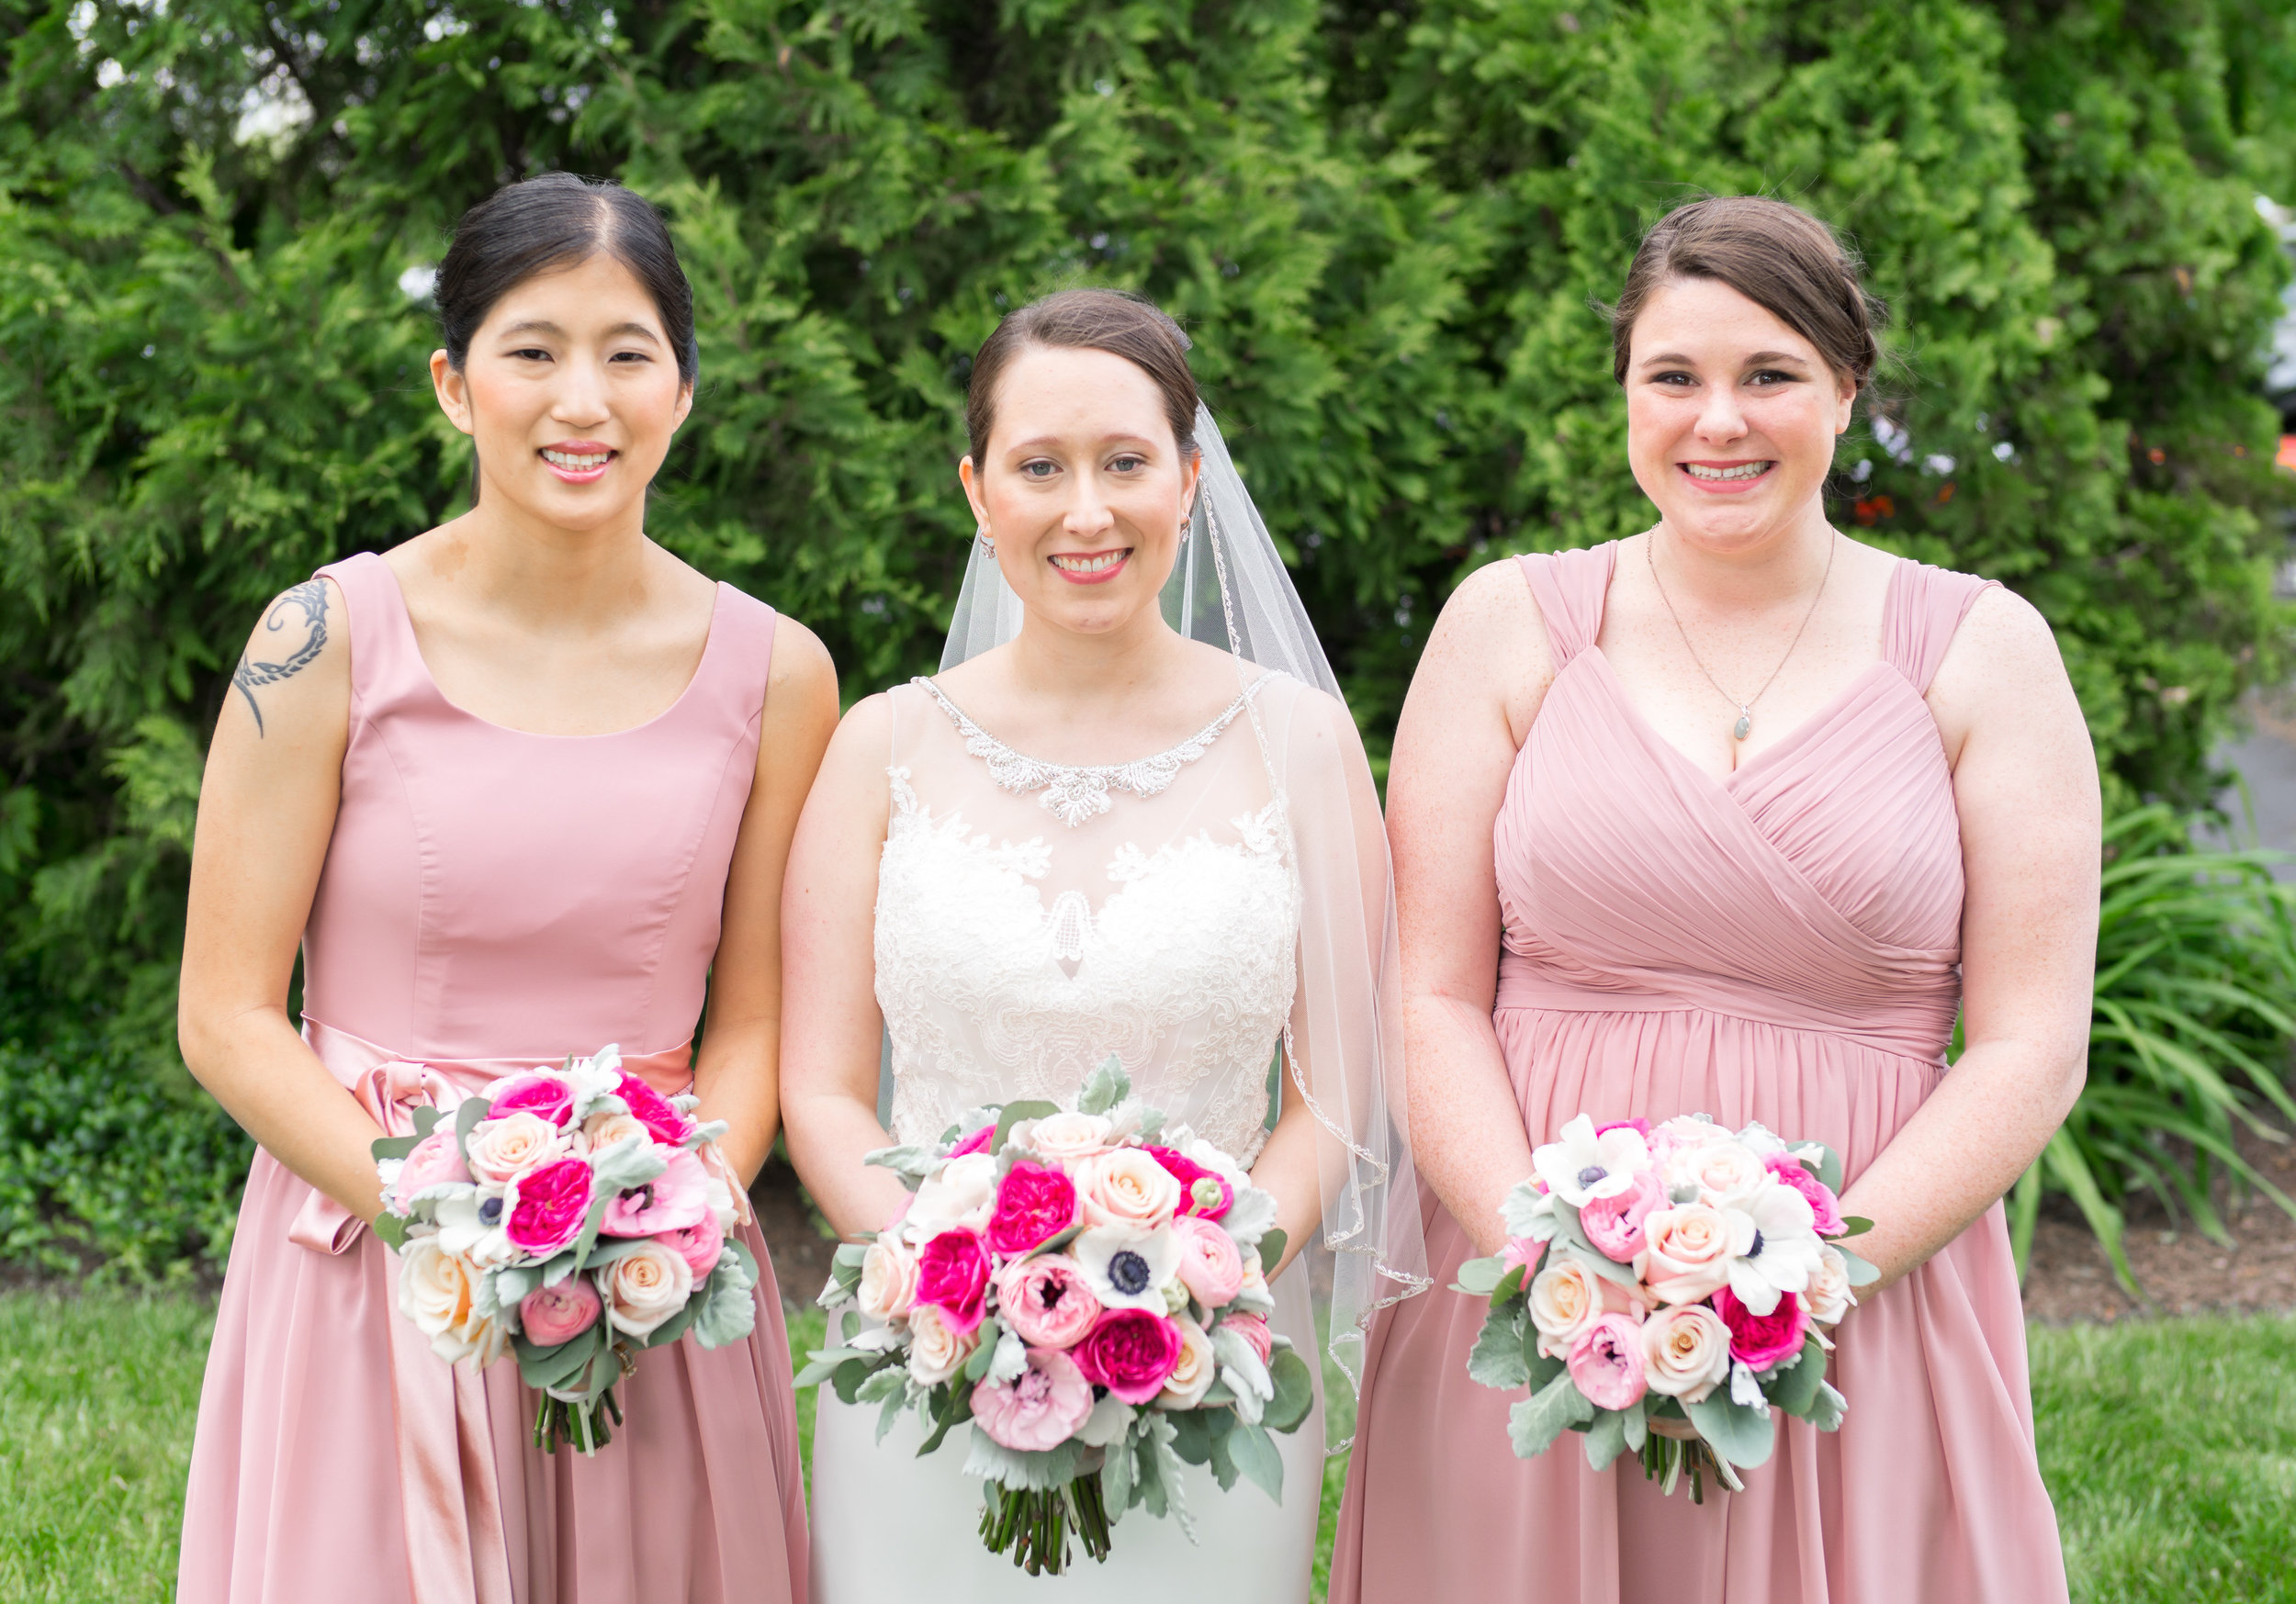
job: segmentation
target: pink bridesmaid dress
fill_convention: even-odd
[[[705,1352],[690,1339],[645,1353],[620,1393],[627,1420],[593,1459],[533,1446],[534,1399],[509,1359],[480,1372],[437,1359],[394,1306],[395,1257],[358,1221],[259,1150],[238,1221],[206,1377],[186,1496],[178,1598],[190,1604],[646,1604],[804,1600],[808,1567],[789,1354],[777,1288],[754,1223],[741,1228],[760,1266],[755,1332],[746,1342]],[[335,1077],[395,1129],[414,1102],[478,1092],[496,1077],[618,1042],[629,1065],[666,1094],[688,1089],[690,1049],[718,937],[728,862],[751,786],[776,617],[767,606],[721,584],[702,662],[681,700],[644,726],[597,737],[546,737],[493,725],[448,703],[424,667],[396,578],[381,557],[366,554],[326,568],[349,606],[353,687],[339,815],[305,936],[304,1035]]]
[[[1493,1021],[1529,1139],[1545,1143],[1575,1114],[1659,1119],[1695,1111],[1833,1145],[1854,1180],[1938,1084],[1956,1010],[1964,873],[1951,774],[1923,692],[1984,581],[1907,561],[1886,592],[1883,657],[1809,723],[1717,781],[1641,720],[1596,643],[1617,546],[1521,558],[1550,641],[1557,673],[1511,776],[1493,835],[1504,938]],[[2020,1300],[2002,1210],[1998,1205],[1922,1268],[1851,1313],[1829,1373],[1850,1405],[1837,1434],[1784,1420],[1774,1455],[1739,1493],[1663,1498],[1631,1454],[1597,1475],[1572,1435],[1530,1462],[1513,1457],[1505,1425],[1512,1396],[1469,1381],[1465,1367],[1484,1305],[1446,1289],[1474,1248],[1428,1195],[1428,1251],[1437,1290],[1388,1309],[1375,1328],[1329,1593],[1335,1604],[1416,1604],[1472,1598],[1572,1604],[2042,1604],[2067,1598],[2055,1519],[2036,1463]]]

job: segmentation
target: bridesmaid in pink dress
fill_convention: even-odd
[[[258,1140],[209,1355],[186,1505],[178,1597],[188,1604],[622,1604],[804,1599],[809,1570],[788,1349],[777,1288],[754,1221],[739,1228],[761,1266],[752,1337],[708,1352],[689,1340],[644,1353],[621,1394],[627,1421],[592,1459],[533,1445],[535,1400],[508,1360],[482,1371],[440,1360],[396,1307],[396,1260],[367,1228],[379,1206],[369,1143],[426,1100],[449,1105],[501,1075],[618,1042],[628,1064],[662,1093],[699,1092],[702,1116],[731,1122],[723,1153],[743,1183],[766,1157],[777,1123],[779,886],[793,823],[837,716],[833,669],[812,635],[731,587],[711,583],[644,537],[645,493],[692,401],[692,298],[658,216],[629,191],[556,174],[506,189],[466,216],[437,281],[447,346],[432,359],[441,405],[476,445],[475,509],[388,554],[356,555],[287,590],[258,624],[216,732],[201,801],[182,992],[182,1045],[192,1070]],[[304,964],[300,1032],[287,1012],[298,941]],[[691,1050],[713,966],[708,1032]]]
[[[1442,1291],[1390,1309],[1375,1328],[1332,1576],[1334,1604],[1503,1598],[1570,1604],[2043,1604],[2067,1595],[2054,1513],[2035,1457],[2020,1296],[1998,1197],[2040,1152],[2082,1082],[2097,900],[2099,802],[2086,729],[2046,625],[2009,592],[1846,540],[1825,522],[1821,486],[1876,351],[1855,268],[1820,222],[1781,202],[1700,201],[1662,219],[1644,243],[1615,316],[1632,469],[1661,517],[1649,533],[1591,549],[1492,564],[1461,586],[1429,644],[1398,733],[1390,799],[1401,924],[1414,1154],[1433,1188],[1427,1251],[1438,1288],[1504,1240],[1497,1205],[1570,1116],[1664,1118],[1694,1111],[1832,1144],[1845,1158],[1848,1211],[1878,1222],[1858,1247],[1884,1273],[1839,1328],[1830,1376],[1850,1401],[1838,1434],[1786,1420],[1773,1458],[1739,1492],[1663,1497],[1631,1454],[1596,1474],[1571,1436],[1529,1462],[1510,1452],[1506,1396],[1467,1378],[1481,1300]],[[1949,1075],[1942,1060],[1960,1006],[1968,1047]]]

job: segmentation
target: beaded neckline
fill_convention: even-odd
[[[1071,766],[1048,763],[1013,750],[975,723],[930,678],[919,676],[911,679],[940,706],[964,740],[968,753],[985,759],[993,781],[1015,795],[1041,791],[1041,804],[1072,828],[1110,810],[1113,791],[1120,791],[1149,799],[1167,789],[1184,767],[1200,757],[1277,673],[1270,671],[1244,690],[1225,710],[1190,738],[1157,755],[1117,765]]]

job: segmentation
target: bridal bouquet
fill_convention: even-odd
[[[374,1142],[386,1210],[375,1229],[400,1254],[399,1307],[447,1362],[469,1358],[482,1367],[514,1350],[523,1381],[542,1394],[535,1428],[536,1445],[553,1452],[564,1441],[591,1454],[623,1418],[613,1385],[634,1371],[636,1351],[674,1341],[690,1329],[704,1348],[741,1340],[752,1330],[757,1265],[748,1248],[726,1235],[737,1218],[731,1188],[703,1160],[726,1127],[692,1121],[693,1096],[664,1097],[622,1065],[611,1046],[593,1057],[503,1079],[447,1112],[426,1106],[414,1110],[415,1134]]]
[[[1313,1405],[1308,1365],[1267,1323],[1274,1306],[1264,1273],[1284,1251],[1273,1195],[1253,1187],[1235,1161],[1135,1099],[1113,1057],[1089,1078],[1073,1111],[1033,1101],[974,1111],[933,1145],[880,1149],[868,1161],[895,1170],[914,1194],[902,1217],[868,1242],[841,1245],[820,1304],[833,1312],[853,1306],[871,1321],[844,1345],[812,1353],[798,1386],[829,1382],[845,1403],[881,1403],[880,1441],[905,1407],[917,1408],[929,1433],[919,1453],[933,1452],[961,1421],[973,1425],[963,1473],[985,1480],[984,1543],[1033,1575],[1063,1571],[1072,1531],[1097,1562],[1110,1552],[1109,1526],[1134,1504],[1193,1528],[1181,1497],[1182,1462],[1210,1466],[1223,1490],[1245,1475],[1280,1501],[1283,1464],[1269,1432],[1297,1430]]]
[[[1585,1432],[1588,1462],[1599,1471],[1630,1450],[1671,1495],[1686,1469],[1694,1501],[1702,1501],[1705,1476],[1741,1491],[1738,1471],[1764,1464],[1773,1450],[1775,1410],[1836,1430],[1846,1401],[1824,1378],[1829,1340],[1818,1327],[1838,1324],[1878,1272],[1838,1243],[1872,1227],[1840,1212],[1840,1158],[1818,1142],[1788,1145],[1756,1123],[1734,1133],[1703,1115],[1597,1126],[1581,1114],[1534,1154],[1536,1176],[1513,1189],[1501,1210],[1512,1240],[1502,1255],[1465,1262],[1456,1290],[1489,1297],[1491,1308],[1468,1363],[1471,1379],[1502,1390],[1530,1389],[1510,1410],[1510,1437],[1519,1458],[1544,1453],[1565,1429]]]

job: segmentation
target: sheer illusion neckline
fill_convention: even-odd
[[[1110,810],[1113,791],[1120,791],[1145,799],[1167,790],[1184,767],[1201,757],[1278,671],[1269,671],[1244,690],[1222,712],[1188,739],[1153,756],[1111,765],[1060,765],[1035,758],[1017,751],[981,727],[929,677],[917,676],[910,682],[927,693],[951,721],[970,754],[985,759],[993,781],[1014,795],[1041,791],[1041,804],[1072,829]]]

